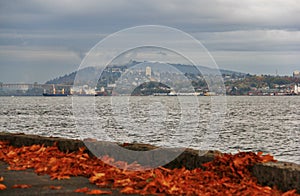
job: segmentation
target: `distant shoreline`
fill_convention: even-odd
[[[57,96],[53,96],[35,95],[0,95],[0,97],[117,97],[127,96],[142,97],[174,97],[178,96],[187,97],[204,97],[217,96],[221,96],[223,95],[208,95],[207,96],[203,95],[112,95],[104,96],[86,95],[73,95]],[[300,96],[300,94],[297,95],[293,95],[287,94],[285,95],[224,95],[223,96],[238,97],[295,97]]]

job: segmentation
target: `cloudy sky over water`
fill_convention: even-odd
[[[50,0],[38,1],[32,0],[8,1],[0,0],[0,82],[44,82],[50,79],[76,70],[87,52],[97,43],[108,35],[122,29],[140,25],[164,25],[176,28],[190,34],[203,43],[213,56],[220,68],[255,74],[275,74],[276,70],[281,75],[291,75],[293,70],[300,70],[300,4],[298,0],[243,0],[239,1],[233,0],[190,0],[186,1],[172,0],[159,1],[121,0],[87,0],[83,1],[75,0]]]

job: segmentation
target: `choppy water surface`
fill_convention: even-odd
[[[100,140],[105,140],[123,142],[136,142],[149,143],[160,146],[179,147],[189,147],[200,149],[207,147],[225,152],[250,151],[261,151],[273,154],[279,160],[300,163],[300,97],[227,97],[227,108],[224,114],[220,114],[216,122],[212,110],[211,97],[182,97],[179,102],[177,97],[79,97],[75,99],[71,97],[0,97],[0,131],[14,132],[20,132],[45,136],[53,136],[71,138],[96,138]],[[213,124],[218,124],[217,130],[208,128]]]

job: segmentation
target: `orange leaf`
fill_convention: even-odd
[[[86,187],[82,187],[84,188],[79,188],[75,190],[74,191],[74,192],[81,193],[85,193],[89,191],[90,190]]]
[[[56,163],[57,159],[56,157],[51,157],[49,160],[49,164],[51,165],[55,163]]]
[[[3,190],[7,188],[4,184],[0,184],[0,190]]]
[[[18,155],[17,154],[17,153],[13,151],[9,151],[9,154],[8,152],[6,156],[9,158],[12,158]]]
[[[40,149],[42,147],[39,145],[33,145],[28,149],[31,151],[36,151]]]
[[[79,152],[83,152],[87,149],[84,147],[80,147],[79,150]]]
[[[70,179],[70,176],[68,175],[55,175],[51,177],[51,180],[58,179],[59,180],[66,179]]]
[[[91,194],[89,195],[96,194],[112,194],[112,192],[110,191],[105,191],[97,189],[93,189],[95,190],[91,190],[88,192],[85,193],[87,194]]]
[[[100,179],[104,179],[103,178],[105,175],[105,173],[94,173],[94,176],[90,177],[89,181],[92,183],[93,183]]]
[[[131,180],[128,178],[125,179],[115,180],[114,183],[115,186],[124,186],[122,187],[132,184]]]
[[[52,185],[48,187],[53,190],[58,190],[62,189],[62,186],[54,186]]]
[[[16,184],[11,187],[13,188],[22,188],[20,189],[31,188],[32,186],[33,185],[22,184]]]
[[[0,177],[0,182],[4,181],[4,177]]]
[[[286,192],[281,195],[283,196],[292,196],[296,195],[296,191],[298,190],[295,189],[293,190],[291,190]]]
[[[124,188],[120,191],[120,193],[125,194],[134,194],[137,192],[131,187],[128,186]]]
[[[262,157],[262,161],[263,163],[273,161],[271,162],[276,162],[276,160],[274,160],[273,156],[272,156],[268,154],[263,156]]]
[[[58,170],[59,166],[60,165],[54,165],[51,169],[52,172],[54,172]]]

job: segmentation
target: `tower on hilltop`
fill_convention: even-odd
[[[146,68],[145,75],[149,77],[150,79],[151,77],[151,67],[147,66]]]

